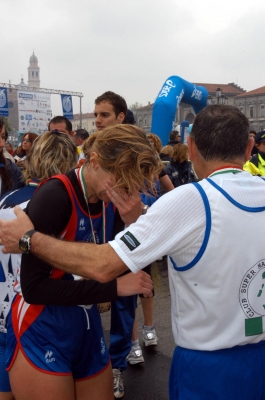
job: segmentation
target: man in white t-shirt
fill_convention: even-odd
[[[128,269],[135,272],[165,254],[169,254],[169,274],[172,308],[172,326],[176,347],[172,362],[169,384],[170,399],[230,399],[264,399],[265,387],[265,249],[264,243],[265,209],[265,179],[252,176],[242,169],[244,162],[249,158],[254,142],[249,136],[249,126],[247,118],[235,107],[214,105],[207,107],[196,116],[188,142],[189,154],[200,182],[183,186],[172,191],[162,197],[141,217],[107,244],[98,246],[94,245],[63,242],[36,232],[29,238],[23,234],[34,227],[21,210],[17,210],[18,220],[10,222],[0,221],[0,239],[6,247],[6,252],[17,252],[19,238],[21,249],[24,242],[32,253],[62,270],[104,282],[108,281]],[[107,185],[108,195],[113,202],[117,201],[115,189]]]

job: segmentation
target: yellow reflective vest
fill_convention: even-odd
[[[253,175],[265,176],[265,160],[258,154],[254,156],[251,159],[245,163],[243,167],[244,170],[249,172]]]

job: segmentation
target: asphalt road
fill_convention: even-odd
[[[125,395],[123,400],[168,400],[168,379],[171,361],[174,349],[174,344],[171,327],[170,306],[170,297],[168,281],[167,264],[166,259],[161,262],[157,262],[152,265],[152,274],[155,290],[154,315],[154,320],[158,337],[158,345],[145,348],[142,345],[145,362],[134,366],[129,365],[124,375]],[[109,330],[110,312],[102,314],[102,322],[105,335],[107,342],[109,342]],[[138,299],[138,322],[139,338],[141,343],[142,337],[141,330],[142,332],[143,317],[140,302]]]

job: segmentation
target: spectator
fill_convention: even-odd
[[[1,196],[11,189],[16,189],[24,186],[25,184],[23,175],[16,165],[10,159],[6,158],[4,154],[4,150],[5,142],[7,138],[7,134],[5,130],[5,126],[3,118],[0,117],[0,196]]]
[[[10,142],[6,142],[6,146],[5,147],[8,153],[12,156],[14,156],[15,151],[14,150],[12,144]]]
[[[84,164],[85,158],[84,154],[82,150],[84,141],[89,137],[89,133],[84,129],[82,129],[80,128],[75,131],[73,138],[77,146],[77,150],[79,158],[78,159],[78,165],[81,166],[83,162]]]
[[[176,130],[174,130],[170,132],[169,137],[169,142],[166,144],[171,146],[172,146],[172,147],[179,143],[180,143],[181,139],[181,138],[178,131]]]
[[[56,116],[50,120],[48,127],[49,131],[56,130],[68,134],[73,137],[74,136],[74,132],[72,128],[72,124],[70,120],[63,116]]]
[[[133,125],[135,124],[135,120],[134,115],[132,111],[128,109],[126,113],[125,119],[123,123],[125,124],[129,124]]]
[[[161,151],[160,156],[161,161],[170,161],[172,159],[174,151],[172,146],[171,145],[167,145],[163,147]]]
[[[175,188],[184,184],[197,181],[196,176],[193,169],[192,164],[188,159],[188,146],[184,144],[180,143],[173,147],[173,151],[174,151],[172,159],[169,164],[165,168],[165,172],[169,177]]]
[[[29,132],[24,135],[22,140],[21,145],[17,150],[15,155],[14,158],[17,165],[20,169],[24,170],[24,162],[26,159],[27,155],[29,152],[32,146],[34,141],[38,136],[37,134],[30,132]]]
[[[258,149],[258,153],[252,156],[249,161],[247,161],[244,165],[244,170],[250,172],[252,175],[265,176],[265,129],[264,131],[258,132],[255,137],[255,141],[257,149]]]
[[[158,156],[161,152],[162,148],[162,144],[161,140],[158,135],[151,133],[149,133],[146,135],[149,142],[154,148],[158,154]]]
[[[251,156],[252,156],[258,153],[258,147],[257,149],[256,145],[254,145],[252,150],[251,152]],[[255,139],[256,135],[257,134],[255,130],[250,130],[249,136]]]

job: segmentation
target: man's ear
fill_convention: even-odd
[[[252,137],[250,137],[248,141],[247,148],[246,147],[244,162],[245,162],[249,160],[251,156],[251,152],[254,146],[255,142],[254,143],[254,138]]]
[[[122,124],[125,118],[125,114],[122,112],[118,114],[117,119],[118,123],[121,124]]]
[[[197,148],[194,141],[191,136],[188,136],[187,141],[188,145],[189,159],[192,161],[194,161],[195,158],[197,153]]]

